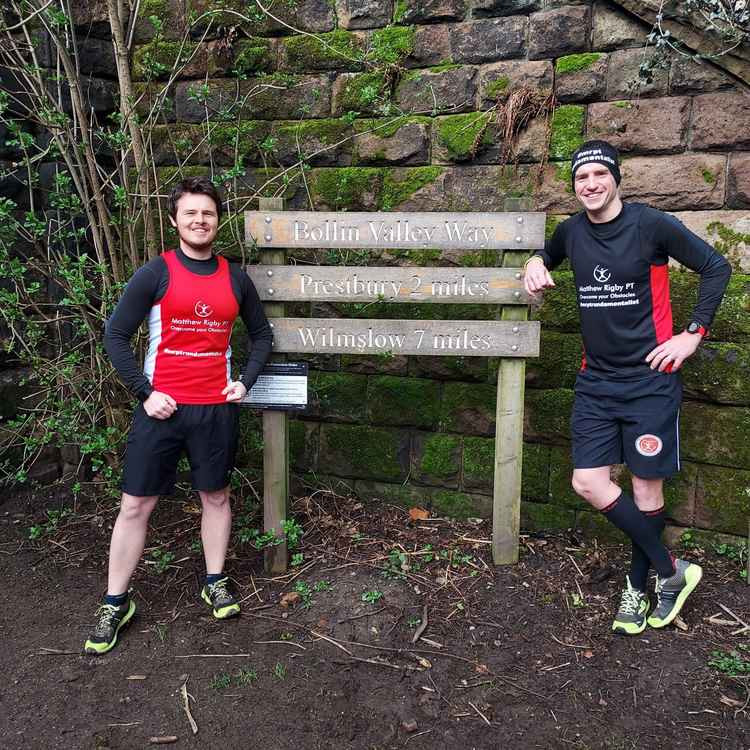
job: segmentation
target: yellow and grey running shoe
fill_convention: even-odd
[[[212,607],[214,617],[220,619],[224,619],[240,614],[240,606],[235,597],[228,589],[228,578],[225,577],[212,584],[208,584],[203,587],[201,594],[202,599]]]
[[[656,591],[658,599],[657,605],[648,619],[648,625],[654,628],[662,628],[672,622],[680,611],[689,595],[695,589],[702,577],[702,569],[699,565],[680,559],[675,559],[675,573],[669,578],[657,578]]]
[[[116,644],[119,631],[129,622],[136,610],[135,602],[129,598],[124,604],[119,607],[108,604],[100,604],[95,615],[98,619],[92,635],[84,644],[84,652],[90,654],[103,654],[111,650]]]
[[[648,611],[650,606],[648,596],[644,592],[632,587],[629,577],[626,576],[626,587],[621,596],[620,606],[612,626],[614,632],[625,635],[636,635],[641,633],[646,629]]]

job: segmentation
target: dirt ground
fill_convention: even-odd
[[[461,523],[440,519],[412,520],[405,509],[370,505],[322,491],[297,501],[292,512],[304,530],[290,575],[269,580],[263,570],[263,555],[247,542],[234,544],[227,568],[243,597],[242,617],[222,623],[214,620],[198,596],[202,566],[196,509],[190,498],[163,500],[154,516],[147,554],[133,581],[138,612],[113,652],[97,659],[81,653],[104,582],[107,543],[116,507],[79,498],[75,514],[51,521],[43,509],[71,507],[73,501],[62,489],[53,495],[26,494],[0,502],[0,574],[5,595],[0,615],[0,746],[4,748],[146,748],[168,740],[177,748],[351,749],[362,750],[458,748],[750,749],[750,631],[739,633],[735,617],[750,623],[750,590],[739,577],[739,562],[697,548],[689,553],[704,565],[704,580],[683,610],[684,630],[674,627],[626,639],[608,631],[618,601],[626,550],[581,539],[576,534],[524,536],[520,564],[496,569],[489,563],[489,522]],[[183,704],[183,684],[198,731],[193,735]],[[716,667],[716,652],[737,654]],[[39,539],[28,540],[30,526],[41,528]],[[238,535],[250,520],[239,514]]]

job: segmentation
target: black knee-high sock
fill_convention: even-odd
[[[674,564],[670,554],[646,516],[639,510],[631,496],[623,491],[620,496],[602,511],[607,519],[624,532],[634,543],[638,545],[650,561],[660,577],[668,577],[674,574]]]
[[[641,591],[645,591],[647,586],[647,579],[650,566],[650,561],[639,545],[634,542],[632,544],[632,553],[629,577],[631,586]],[[660,539],[666,525],[664,511],[664,505],[660,508],[653,511],[642,511],[647,520],[653,528]]]

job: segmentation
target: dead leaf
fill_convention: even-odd
[[[584,650],[582,656],[583,654],[584,658],[589,659],[593,658],[594,654],[594,652],[590,650]]]
[[[485,674],[489,673],[489,669],[487,665],[485,664],[480,663],[475,666],[475,670],[476,672],[481,674]]]
[[[147,676],[146,675],[138,674],[132,674],[134,675],[127,676],[126,679],[129,680],[146,680]]]
[[[280,601],[280,605],[285,608],[293,607],[295,605],[301,600],[301,595],[297,592],[288,592],[282,596]]]
[[[409,510],[409,516],[412,521],[426,520],[430,517],[430,513],[426,510],[418,507],[414,507]]]

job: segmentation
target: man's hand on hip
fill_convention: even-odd
[[[650,365],[651,369],[657,369],[664,372],[671,364],[671,371],[677,371],[683,363],[687,359],[696,351],[702,339],[700,334],[694,334],[683,331],[657,346],[647,355],[646,360]]]
[[[532,256],[525,265],[523,279],[526,292],[531,295],[535,295],[547,288],[551,288],[555,286],[554,282],[541,257],[537,256]]]
[[[177,409],[177,403],[172,397],[165,393],[157,391],[153,391],[143,403],[144,410],[149,417],[162,420],[168,419]]]
[[[232,381],[223,389],[222,394],[226,396],[226,402],[237,402],[242,400],[247,393],[247,389],[241,381]]]

